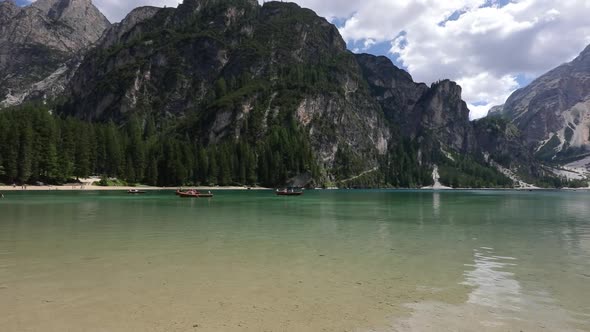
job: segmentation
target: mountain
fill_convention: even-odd
[[[491,115],[501,115],[516,125],[522,133],[529,146],[534,149],[538,158],[558,162],[566,162],[582,158],[590,154],[590,45],[581,54],[572,61],[558,67],[539,77],[526,87],[513,93],[502,107],[495,108]]]
[[[407,72],[396,67],[388,58],[350,52],[336,27],[310,10],[292,3],[268,2],[261,6],[254,0],[186,0],[177,8],[140,7],[134,10],[120,23],[109,26],[92,46],[81,50],[69,60],[76,63],[62,81],[66,83],[54,109],[60,116],[52,120],[56,132],[35,134],[47,120],[43,110],[15,109],[0,117],[0,128],[7,128],[15,121],[21,124],[0,137],[8,144],[0,145],[0,153],[11,158],[3,160],[5,181],[42,179],[46,182],[97,174],[137,182],[161,185],[221,184],[278,186],[285,185],[360,187],[420,187],[440,184],[455,187],[512,187],[520,175],[532,181],[544,177],[544,172],[526,148],[523,137],[515,126],[501,119],[486,119],[470,123],[468,107],[461,97],[461,86],[447,79],[428,85],[415,82]],[[54,165],[55,154],[37,158],[19,150],[39,140],[68,148],[60,154],[61,166],[48,170],[40,165]]]
[[[110,23],[89,0],[39,0],[26,7],[19,7],[11,0],[0,1],[0,106],[7,106],[19,104],[26,100],[57,96],[63,92],[65,85],[75,70],[78,58],[86,49],[99,39]]]
[[[317,182],[345,185],[388,184],[396,186],[431,185],[433,167],[441,165],[442,181],[448,183],[451,176],[465,185],[506,185],[505,177],[484,157],[466,104],[461,98],[461,87],[446,79],[430,86],[415,82],[408,73],[394,66],[388,58],[349,52],[336,27],[310,10],[292,3],[268,2],[261,6],[254,0],[187,0],[176,9],[145,7],[135,9],[120,23],[109,28],[93,50],[88,53],[70,83],[68,101],[61,109],[62,113],[91,121],[125,123],[131,116],[154,117],[164,123],[159,130],[174,127],[175,134],[206,147],[234,140],[248,142],[256,148],[279,127],[303,130],[303,139],[309,141],[320,174],[315,174]],[[488,178],[503,179],[494,184],[478,179],[489,170]],[[298,172],[287,171],[288,176],[296,176]]]
[[[64,111],[83,119],[123,121],[130,113],[149,114],[174,121],[183,121],[190,129],[188,134],[205,145],[215,144],[231,138],[242,138],[254,141],[265,136],[273,126],[284,125],[292,119],[305,128],[318,159],[324,168],[334,168],[340,146],[346,146],[365,161],[359,172],[378,167],[378,158],[386,153],[391,132],[379,105],[370,95],[357,62],[334,26],[311,11],[290,3],[271,2],[259,7],[256,1],[203,1],[187,0],[176,9],[139,8],[128,15],[121,23],[109,29],[94,51],[89,53],[71,82],[71,102]]]

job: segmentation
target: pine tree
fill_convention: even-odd
[[[247,169],[247,183],[251,185],[255,185],[258,181],[257,174],[257,159],[255,154],[253,150],[251,149],[247,149],[247,157],[246,161]]]
[[[32,169],[33,155],[33,131],[30,123],[23,123],[20,129],[20,136],[18,158],[18,178],[21,183],[26,183],[31,176]]]
[[[128,180],[135,183],[144,179],[145,159],[145,150],[143,138],[143,132],[140,119],[135,115],[133,115],[128,122],[127,127],[127,137],[129,138],[129,142],[126,155],[127,165],[127,169],[126,176]]]
[[[157,160],[154,155],[153,157],[148,159],[149,160],[147,169],[146,170],[146,183],[149,185],[157,185],[158,181],[158,160]]]
[[[227,85],[225,79],[222,77],[215,82],[215,91],[217,98],[221,98],[225,96],[227,93]]]
[[[199,147],[198,156],[199,173],[197,176],[198,180],[202,183],[206,183],[209,176],[209,162],[207,152],[202,146]]]
[[[83,124],[78,127],[76,131],[75,151],[74,160],[74,176],[77,178],[85,178],[89,176],[91,171],[91,156],[90,158],[91,150],[90,137],[89,137],[92,133],[89,129],[89,124]]]
[[[110,122],[107,126],[105,133],[106,157],[106,175],[116,177],[123,175],[124,156],[121,141],[118,133],[114,123]]]
[[[7,178],[10,183],[14,183],[17,179],[18,173],[18,160],[19,138],[20,134],[18,126],[11,126],[5,139],[5,144],[3,154],[5,158],[4,164],[5,168],[4,172],[5,172]]]
[[[230,185],[232,180],[231,175],[231,165],[229,159],[228,152],[226,148],[227,147],[223,147],[218,150],[218,161],[219,173],[218,184],[225,186]]]
[[[208,149],[208,154],[209,168],[207,179],[210,184],[218,184],[219,182],[219,170],[217,160],[216,151],[215,147],[212,147]]]

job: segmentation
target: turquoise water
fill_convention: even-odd
[[[0,326],[7,331],[478,331],[590,331],[590,196],[589,192],[541,191],[308,191],[303,197],[275,197],[271,191],[216,191],[214,199],[180,199],[171,192],[153,192],[139,196],[108,192],[9,192],[0,203]]]

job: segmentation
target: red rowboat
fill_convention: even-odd
[[[177,190],[175,195],[186,198],[210,198],[214,196],[212,193],[199,193],[201,192],[195,190],[191,190],[183,191]]]
[[[185,197],[191,198],[189,197],[197,198],[199,197],[199,193],[197,192],[188,191],[186,192],[180,192],[179,191],[178,196],[187,198]]]

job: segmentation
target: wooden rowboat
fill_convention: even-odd
[[[177,195],[184,198],[197,198],[199,197],[199,193],[195,191],[188,191],[184,192],[179,192]]]
[[[177,195],[184,198],[212,198],[214,195],[210,193],[201,193],[197,191],[191,190],[187,191],[177,191]]]
[[[142,191],[137,189],[131,189],[126,192],[129,194],[143,194],[147,193],[146,191]]]
[[[279,190],[281,191],[276,191],[276,195],[281,196],[299,196],[303,195],[303,191],[297,191]]]

